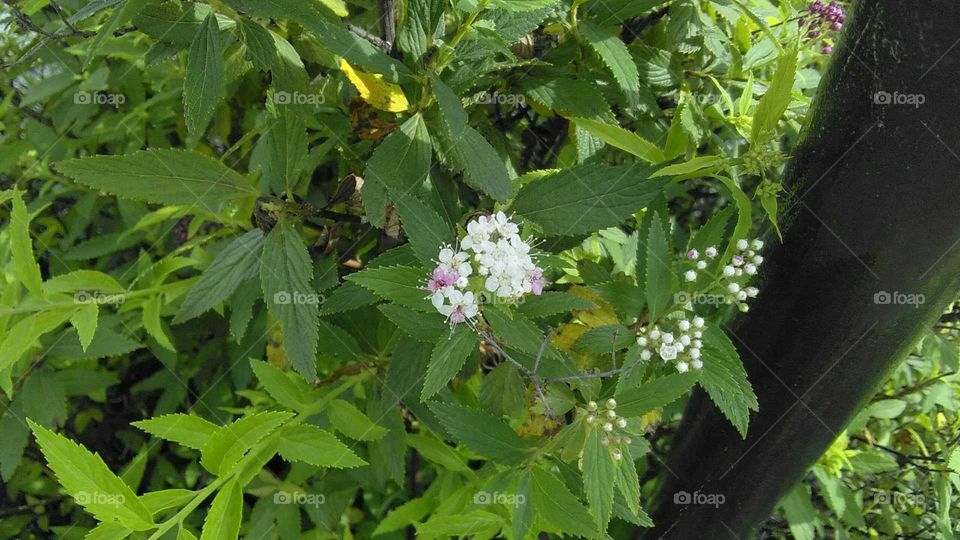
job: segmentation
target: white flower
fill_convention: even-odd
[[[702,369],[704,363],[700,360],[695,360],[691,362],[692,367],[696,369]]]
[[[751,263],[749,263],[745,265],[744,270],[748,275],[755,275],[757,270],[756,266]]]
[[[727,288],[729,292],[735,294],[739,292],[740,290],[740,286],[736,283],[731,283],[729,284],[728,284]]]
[[[717,256],[718,252],[716,248],[712,246],[706,248],[705,253],[706,257],[713,258]]]
[[[676,369],[677,367],[678,372],[683,373],[687,372],[689,368],[687,363],[681,361],[676,364]]]
[[[638,337],[636,341],[637,345],[641,346],[642,347],[646,346],[648,342],[646,337],[641,336],[639,337]]]
[[[764,260],[762,256],[758,255],[755,255],[752,260],[754,264],[758,266],[762,264],[763,260]]]
[[[764,245],[763,241],[762,241],[758,239],[754,239],[751,244],[751,247],[755,250],[759,251],[763,246]]]
[[[658,328],[654,328],[649,334],[651,339],[655,340],[659,340],[661,336],[661,333]]]
[[[447,317],[452,324],[458,324],[474,317],[478,314],[479,310],[473,291],[464,293],[458,290],[449,287],[445,295],[449,303],[437,307],[438,311]]]
[[[742,239],[737,241],[736,245],[737,249],[743,251],[747,249],[748,249],[749,245],[748,241],[744,239]]]
[[[693,323],[694,327],[698,328],[702,328],[704,325],[705,320],[701,317],[695,317],[693,321]]]
[[[690,322],[687,320],[681,320],[678,324],[678,326],[680,330],[685,332],[689,330],[690,326]]]
[[[748,297],[756,297],[760,291],[755,287],[750,286],[752,287],[747,287],[745,290],[747,294]]]
[[[700,270],[706,269],[707,265],[706,261],[701,260],[696,263],[696,268]]]
[[[664,333],[661,338],[663,343],[668,344],[672,344],[674,341],[674,336],[670,333]]]
[[[684,276],[686,280],[686,281],[691,282],[695,281],[697,278],[697,274],[694,270],[690,270],[686,272],[685,272]]]
[[[727,277],[732,277],[735,273],[735,269],[734,267],[730,265],[726,265],[723,269],[723,275]]]
[[[687,335],[682,335],[679,339],[680,344],[684,345],[685,346],[690,345],[691,341],[690,337]]]
[[[660,348],[659,353],[662,359],[666,361],[673,360],[677,359],[678,350],[674,345],[663,343]]]
[[[651,352],[645,349],[641,351],[640,356],[641,360],[648,361],[652,356]]]
[[[700,358],[701,354],[701,352],[699,348],[691,348],[688,353],[691,358],[696,360]]]

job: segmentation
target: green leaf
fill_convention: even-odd
[[[429,173],[432,152],[429,136],[421,115],[417,113],[411,117],[384,139],[367,163],[364,175],[365,182],[378,182],[394,194],[404,195],[420,185]]]
[[[283,107],[277,112],[274,122],[264,136],[269,158],[268,165],[264,171],[268,184],[274,192],[285,192],[289,194],[293,193],[301,177],[303,167],[308,158],[308,144],[306,127],[303,121],[289,108]]]
[[[199,206],[204,210],[214,212],[233,200],[256,195],[244,177],[217,161],[199,153],[170,149],[152,149],[121,156],[95,156],[68,160],[59,163],[58,168],[62,173],[87,186],[121,197],[159,204]]]
[[[270,31],[259,24],[243,17],[240,22],[239,26],[242,38],[247,48],[248,57],[259,70],[264,71],[271,69],[277,57],[278,53],[273,37]]]
[[[511,197],[513,190],[512,184],[504,162],[484,136],[470,126],[464,126],[462,135],[459,139],[452,141],[447,141],[445,148],[446,155],[453,169],[464,174],[464,179],[471,187],[484,193],[499,202],[504,202]]]
[[[552,6],[556,4],[558,0],[491,0],[491,5],[498,8],[513,12],[524,12],[537,10]]]
[[[506,310],[492,306],[484,311],[484,315],[497,339],[509,346],[528,354],[535,355],[539,352],[544,343],[545,338],[542,332],[535,324],[528,320],[520,313],[509,314]]]
[[[221,427],[195,415],[181,414],[168,414],[131,423],[133,425],[146,432],[163,439],[173,441],[187,447],[199,450],[203,448]]]
[[[124,5],[119,8],[115,8],[107,22],[99,30],[87,49],[86,58],[84,62],[84,70],[88,69],[106,40],[112,38],[115,30],[117,30],[121,24],[131,19],[132,16],[144,8],[145,0],[125,0]]]
[[[578,296],[564,292],[554,291],[548,291],[540,295],[527,298],[524,303],[519,306],[519,311],[529,318],[534,319],[547,317],[576,310],[590,310],[598,307],[594,302]]]
[[[569,490],[564,484],[551,473],[542,469],[535,467],[530,469],[531,473],[531,499],[541,518],[555,527],[567,534],[591,538],[597,535],[598,527],[596,521],[586,508]]]
[[[461,369],[472,352],[476,351],[478,346],[478,336],[465,325],[458,325],[453,333],[441,337],[434,347],[425,377],[421,400],[425,401],[441,390]]]
[[[623,496],[627,506],[633,514],[641,515],[643,512],[640,505],[640,499],[641,495],[639,478],[634,461],[628,444],[621,446],[622,458],[615,463],[616,467],[616,484],[618,488]],[[620,411],[620,406],[618,400],[618,414]]]
[[[254,413],[241,418],[228,425],[220,427],[209,439],[201,450],[201,463],[208,471],[219,476],[230,474],[246,452],[252,448],[256,443],[274,431],[294,415],[292,413],[271,411]]]
[[[574,116],[584,118],[593,118],[610,117],[610,108],[602,93],[594,83],[586,80],[569,78],[545,79],[541,77],[529,77],[520,81],[520,85],[528,99],[546,108],[555,110],[566,116]]]
[[[625,97],[630,109],[636,109],[640,107],[640,85],[638,68],[625,44],[620,39],[603,28],[589,21],[579,21],[578,28],[580,32],[611,72]]]
[[[269,395],[285,407],[295,410],[300,410],[306,407],[306,389],[302,380],[293,380],[295,376],[280,369],[267,362],[251,359],[250,364],[254,373]]]
[[[437,76],[433,75],[431,78],[431,84],[450,140],[452,144],[456,144],[463,135],[468,124],[468,115],[456,93],[451,89]]]
[[[570,117],[570,121],[607,143],[651,163],[658,163],[666,160],[663,152],[654,144],[639,136],[616,125],[597,120],[584,118]]]
[[[738,215],[737,220],[732,237],[720,260],[729,260],[732,255],[737,240],[746,239],[752,227],[752,205],[750,200],[735,181],[728,177],[720,175],[713,176],[721,181],[730,192],[737,208]]]
[[[411,195],[396,198],[393,202],[399,215],[403,229],[419,259],[424,265],[431,266],[438,255],[442,245],[450,243],[453,238],[453,234],[445,221],[435,210],[424,202]]]
[[[429,513],[434,508],[434,504],[429,498],[423,497],[409,500],[390,511],[379,523],[372,533],[372,537],[388,533],[418,522]]]
[[[448,434],[478,454],[508,465],[519,463],[530,455],[530,447],[509,426],[489,413],[455,404],[433,402],[430,407]]]
[[[601,530],[605,530],[612,514],[616,475],[616,466],[609,447],[602,444],[601,440],[603,436],[600,429],[594,428],[589,432],[583,454],[583,478],[585,491],[591,513],[596,517]]]
[[[697,381],[697,376],[692,373],[666,375],[645,383],[639,386],[618,393],[616,397],[618,414],[626,418],[637,417],[655,409],[668,405],[689,391]]]
[[[28,419],[29,424],[44,456],[60,482],[75,501],[96,517],[99,521],[110,522],[116,521],[132,531],[144,531],[155,527],[151,514],[144,504],[126,484],[108,468],[101,458],[67,438],[47,429]]]
[[[98,271],[88,270],[77,270],[53,277],[43,283],[43,290],[46,294],[63,293],[70,293],[78,291],[91,292],[96,291],[104,293],[123,293],[126,289],[110,275]]]
[[[388,433],[387,429],[375,423],[355,406],[347,401],[338,399],[330,402],[327,406],[326,411],[331,422],[337,430],[354,440],[369,441],[377,440],[383,437]]]
[[[648,315],[650,320],[657,320],[673,303],[673,291],[676,278],[673,271],[673,258],[667,237],[667,232],[663,230],[660,219],[654,218],[651,224],[647,241],[645,290],[648,308]]]
[[[284,431],[281,436],[279,448],[279,454],[287,461],[302,462],[319,467],[348,468],[361,466],[368,464],[356,455],[332,434],[315,426],[302,424]]]
[[[41,337],[57,328],[62,324],[70,319],[76,309],[49,311],[36,313],[21,320],[8,330],[6,336],[0,344],[0,375],[11,369],[31,347],[35,346]],[[12,390],[5,388],[4,390],[9,394]]]
[[[711,399],[736,428],[742,437],[746,437],[750,411],[757,411],[759,407],[757,399],[735,347],[726,335],[720,329],[709,327],[703,331],[703,366],[700,383],[707,392]]]
[[[369,268],[345,277],[348,281],[361,286],[382,298],[413,309],[421,311],[434,312],[431,305],[426,299],[426,292],[422,287],[426,277],[426,272],[418,268],[403,266],[388,266],[386,267]]]
[[[243,282],[256,276],[260,268],[260,254],[263,249],[264,237],[262,230],[254,229],[235,239],[218,254],[186,296],[173,322],[177,324],[194,318],[215,307],[232,295]]]
[[[761,99],[754,113],[751,135],[751,145],[764,144],[774,136],[777,125],[790,103],[792,90],[797,69],[798,47],[796,43],[793,47],[781,53],[776,72],[766,92]]]
[[[655,172],[651,177],[696,175],[701,176],[716,172],[724,161],[724,156],[708,155],[706,156],[698,156],[687,161],[662,168]]]
[[[284,348],[294,368],[309,381],[316,380],[316,363],[319,316],[319,296],[310,285],[313,274],[313,266],[305,244],[292,223],[281,220],[268,235],[264,243],[260,273],[264,299],[271,313],[278,321],[282,331]]]
[[[621,166],[591,165],[577,166],[551,174],[527,184],[517,195],[511,207],[515,213],[538,224],[546,235],[561,236],[588,233],[619,224],[651,202],[662,191],[663,181],[649,179],[650,169],[636,164]]]
[[[407,9],[405,24],[399,29],[397,43],[401,50],[409,54],[417,60],[426,61],[423,57],[433,43],[433,39],[442,20],[445,3],[438,0],[411,0],[406,3]]]
[[[10,215],[11,223],[10,228],[14,275],[33,294],[42,295],[42,279],[40,269],[34,257],[33,244],[29,229],[30,216],[20,192],[14,191],[12,198],[12,211]]]
[[[173,508],[178,508],[189,502],[197,495],[196,491],[185,489],[177,489],[176,488],[145,493],[140,497],[145,506],[155,515],[159,512]]]
[[[70,318],[71,323],[77,331],[82,350],[86,352],[92,341],[97,328],[99,309],[98,304],[86,304],[74,313]]]
[[[450,330],[448,325],[442,319],[434,314],[421,313],[395,304],[386,303],[378,306],[379,310],[402,331],[419,342],[433,344],[437,343],[440,338],[448,335]]]
[[[440,514],[432,516],[429,520],[422,524],[416,525],[417,535],[425,538],[456,537],[490,537],[504,525],[504,519],[500,516],[490,512],[479,510],[475,510],[471,512],[459,514]]]
[[[502,362],[483,377],[480,388],[478,397],[481,404],[484,409],[497,415],[514,417],[523,411],[526,397],[526,385],[518,369],[512,364],[508,362]]]
[[[211,504],[203,525],[200,540],[217,540],[238,538],[239,531],[242,519],[243,504],[242,495],[242,488],[235,479],[231,479],[219,491]]]
[[[205,19],[199,31],[195,36],[190,48],[183,88],[184,112],[187,127],[191,133],[203,133],[225,92],[225,71],[222,41],[216,15],[211,13]]]

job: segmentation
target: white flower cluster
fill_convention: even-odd
[[[746,312],[750,309],[746,302],[750,298],[756,297],[759,291],[756,287],[746,286],[746,282],[755,275],[764,258],[757,253],[763,246],[763,242],[757,238],[749,242],[744,239],[736,241],[736,251],[730,262],[721,269],[721,274],[715,281],[714,286],[723,297],[723,301],[737,305],[741,312]],[[705,270],[708,265],[706,260],[700,258],[699,251],[692,249],[686,253],[686,259],[694,264],[694,269],[687,270],[684,274],[685,282],[696,282],[699,277],[698,270]],[[717,256],[718,252],[716,248],[712,246],[703,251],[706,258],[713,259]]]
[[[646,328],[641,330],[641,334],[637,339],[637,343],[640,348],[640,357],[642,361],[650,360],[655,353],[665,362],[674,362],[676,368],[680,373],[687,372],[690,368],[701,369],[703,365],[701,358],[702,340],[702,332],[705,322],[702,317],[696,316],[692,320],[682,319],[676,323],[676,334],[662,331],[659,326],[655,326],[648,332]]]
[[[599,411],[598,404],[594,401],[590,401],[587,405],[588,414],[586,418],[586,422],[591,425],[602,421],[601,428],[605,433],[600,442],[605,446],[614,445],[614,446],[630,444],[631,440],[628,436],[622,436],[613,434],[615,428],[624,429],[627,425],[626,419],[618,415],[615,410],[617,405],[615,399],[611,398],[605,402],[606,407],[606,411]],[[622,460],[622,451],[618,448],[612,448],[612,454],[615,460]]]
[[[516,300],[528,293],[541,294],[545,283],[542,269],[535,265],[530,254],[531,246],[519,237],[519,227],[501,211],[494,215],[482,216],[467,223],[467,236],[461,240],[461,250],[443,245],[438,258],[437,265],[428,278],[427,288],[431,293],[431,301],[436,309],[448,318],[451,324],[458,324],[477,316],[479,312],[477,293],[480,289],[468,290],[471,286],[470,276],[477,275],[482,277],[482,289],[499,297]]]

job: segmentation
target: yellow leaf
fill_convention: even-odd
[[[399,86],[383,81],[382,75],[355,70],[346,60],[341,60],[340,68],[356,88],[362,99],[375,108],[390,112],[401,112],[409,109],[409,104],[402,90]]]
[[[557,330],[552,336],[552,342],[555,348],[561,351],[567,352],[572,351],[574,345],[589,328],[580,324],[570,323],[560,324]]]
[[[571,294],[594,302],[599,307],[589,310],[580,310],[573,313],[574,317],[581,321],[589,327],[597,327],[607,325],[616,324],[618,321],[614,308],[599,295],[582,286],[573,286],[567,291]]]
[[[320,0],[320,3],[329,9],[336,15],[340,17],[347,17],[349,14],[346,4],[343,0]]]

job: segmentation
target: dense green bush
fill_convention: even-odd
[[[812,14],[803,2],[756,0],[406,0],[217,0],[202,4],[180,0],[5,0],[0,21],[4,87],[0,91],[0,268],[1,477],[0,538],[248,538],[533,537],[540,533],[623,538],[652,523],[644,509],[658,488],[659,460],[690,388],[700,385],[742,435],[758,403],[725,325],[760,292],[751,281],[761,266],[763,245],[777,242],[779,181],[786,154],[796,140],[843,17]],[[782,505],[767,527],[771,534],[915,534],[934,524],[949,534],[951,489],[958,484],[955,327],[933,333],[890,383],[889,396],[872,404]],[[889,496],[906,490],[939,504],[911,511]]]

